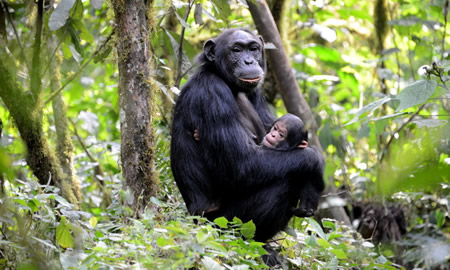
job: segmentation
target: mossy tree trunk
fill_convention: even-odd
[[[133,0],[127,1],[113,0],[112,2],[115,14],[117,39],[116,44],[118,57],[119,79],[119,93],[121,136],[121,158],[125,189],[131,190],[133,201],[126,201],[134,211],[135,215],[142,211],[147,205],[151,196],[155,195],[157,188],[157,178],[154,168],[154,133],[152,127],[152,116],[154,93],[154,86],[150,77],[150,64],[151,56],[149,44],[149,36],[154,15],[152,13],[152,1]]]
[[[27,154],[26,159],[28,164],[41,185],[51,184],[60,187],[63,196],[70,202],[77,206],[79,203],[79,194],[75,195],[72,191],[73,188],[78,189],[80,187],[74,187],[72,182],[65,185],[63,179],[66,179],[66,175],[62,170],[57,158],[51,149],[43,130],[42,121],[42,110],[39,110],[42,100],[41,94],[35,98],[24,89],[17,79],[15,70],[5,66],[5,63],[11,63],[14,61],[6,57],[1,57],[0,62],[0,96],[8,109],[14,121],[27,148]],[[0,55],[7,55],[3,51]]]
[[[59,187],[63,196],[77,208],[80,202],[81,197],[79,183],[75,181],[62,170],[60,162],[50,147],[46,136],[43,129],[43,94],[41,84],[42,63],[47,62],[41,57],[42,51],[43,24],[44,0],[39,0],[37,3],[37,11],[34,35],[34,41],[32,59],[32,63],[30,73],[29,90],[26,86],[27,82],[22,82],[17,76],[16,66],[12,65],[16,61],[10,57],[5,48],[0,48],[0,96],[8,109],[18,129],[27,149],[27,154],[26,159],[28,164],[41,185],[51,184]],[[19,60],[26,62],[26,59]],[[68,136],[65,137],[69,140]]]
[[[52,101],[52,105],[56,131],[57,136],[56,155],[61,166],[61,168],[64,173],[62,176],[60,187],[64,197],[68,197],[79,202],[81,201],[81,188],[73,166],[73,146],[68,127],[67,109],[61,94],[60,92]],[[52,91],[56,91],[61,88],[61,82],[60,65],[62,61],[62,57],[57,53],[54,60],[49,59],[50,61],[50,74],[52,74],[50,85]],[[48,55],[52,55],[52,48],[48,45]]]

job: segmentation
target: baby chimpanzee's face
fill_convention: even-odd
[[[263,140],[262,144],[267,147],[272,148],[276,148],[279,144],[281,142],[285,140],[288,135],[288,132],[285,123],[281,121],[277,121],[272,127],[269,133],[267,133]]]

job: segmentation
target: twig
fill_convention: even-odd
[[[175,85],[179,89],[181,80],[184,74],[182,74],[183,54],[183,45],[185,32],[185,28],[182,24],[182,28],[180,38],[178,54],[178,61],[177,76],[175,84]],[[190,12],[193,5],[194,1],[188,0],[188,5],[185,12],[184,20],[186,23]]]
[[[13,29],[15,36],[19,45],[22,56],[24,59],[26,67],[29,73],[31,70],[31,68],[28,61],[21,41],[16,28],[13,20],[12,19],[11,15],[9,12],[8,6],[7,3],[2,0],[1,2],[3,5],[5,12],[6,12],[8,21]]]
[[[68,118],[68,121],[72,124],[73,128],[74,135],[75,135],[81,146],[86,154],[90,160],[91,162],[96,163],[98,162],[90,153],[86,145],[81,137],[78,132],[75,123],[71,120],[73,119]]]
[[[100,51],[103,49],[115,33],[115,29],[113,29],[113,30],[101,46],[97,48],[87,61],[80,67],[78,71],[74,74],[57,90],[53,92],[52,92],[45,102],[44,102],[42,106],[44,106],[47,104],[53,99],[70,83],[77,77],[98,53]]]

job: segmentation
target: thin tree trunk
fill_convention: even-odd
[[[62,93],[59,93],[52,101],[53,113],[55,121],[55,125],[57,136],[56,154],[62,169],[64,172],[64,178],[61,179],[62,182],[57,185],[61,187],[61,192],[65,198],[69,198],[78,205],[81,201],[81,188],[73,167],[73,147],[71,138],[69,132],[68,127],[67,110],[62,97]],[[52,91],[57,91],[61,86],[61,76],[59,66],[62,60],[60,55],[56,54],[54,61],[50,61],[50,73],[52,74],[51,83],[51,87]],[[48,49],[49,55],[51,55],[52,50],[49,46]]]
[[[266,51],[266,54],[273,70],[277,82],[280,87],[281,95],[287,111],[300,117],[305,123],[305,124],[312,136],[310,140],[310,143],[318,147],[322,153],[322,149],[317,134],[318,127],[311,110],[307,102],[301,92],[294,74],[290,65],[290,62],[283,45],[277,28],[274,20],[267,5],[266,1],[262,0],[258,0],[254,1],[249,1],[248,5],[254,21],[259,32],[267,43],[269,42],[275,45],[276,49],[271,49]]]
[[[269,42],[275,45],[276,49],[267,50],[266,53],[274,73],[281,92],[282,98],[287,111],[298,116],[303,120],[311,135],[310,143],[318,148],[322,154],[323,151],[317,133],[318,127],[311,110],[308,104],[300,90],[299,86],[291,67],[290,62],[283,45],[276,25],[266,1],[262,0],[257,0],[253,1],[248,1],[249,9],[259,32],[264,38],[265,42]],[[320,212],[319,216],[330,217],[350,225],[350,220],[342,207],[332,207]],[[336,193],[332,178],[324,193]]]
[[[149,28],[151,19],[146,16],[151,14],[152,1],[132,0],[127,1],[113,0],[113,6],[115,11],[118,61],[119,73],[119,92],[121,135],[121,157],[125,188],[132,192],[133,201],[126,202],[132,207],[136,214],[143,210],[149,201],[151,196],[155,195],[157,188],[157,179],[154,169],[154,136],[152,126],[153,95],[154,85],[151,81],[150,72]]]

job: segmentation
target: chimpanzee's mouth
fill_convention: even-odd
[[[258,83],[262,78],[262,76],[258,76],[260,77],[252,78],[239,78],[239,80],[252,84]]]

